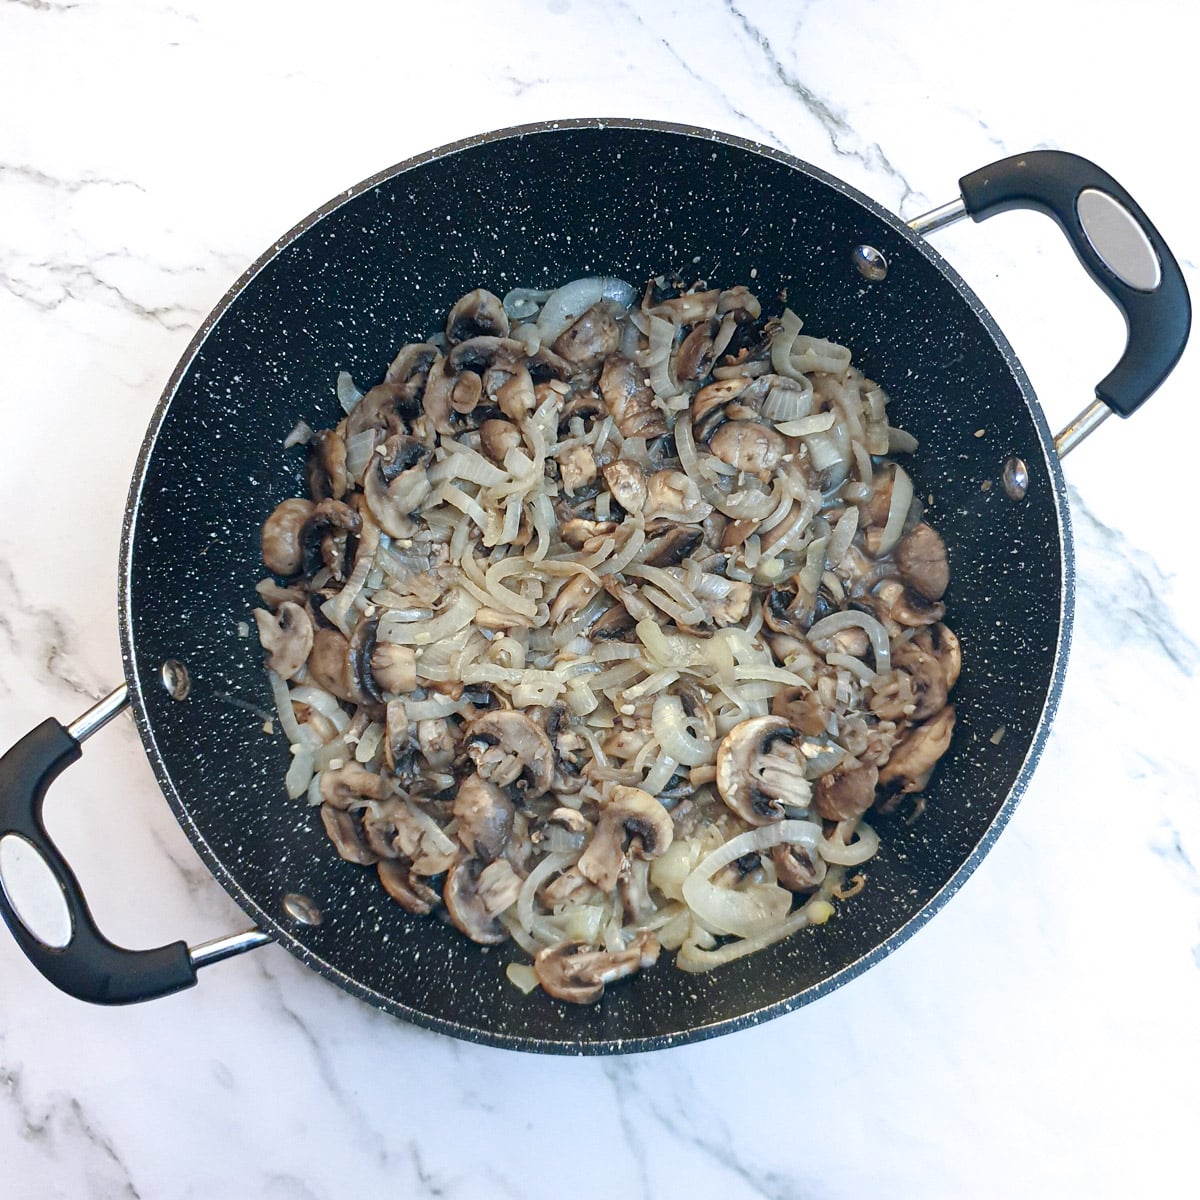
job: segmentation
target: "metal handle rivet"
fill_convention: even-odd
[[[874,247],[863,244],[855,247],[851,253],[851,259],[860,274],[870,281],[881,281],[887,276],[888,264],[884,255]]]
[[[1023,460],[1018,457],[1013,456],[1004,463],[1001,476],[1002,487],[1008,497],[1015,501],[1020,501],[1025,497],[1029,486],[1029,476],[1027,467]]]
[[[319,926],[323,920],[323,914],[317,905],[308,897],[299,893],[287,893],[282,897],[281,906],[286,915],[299,923],[311,926]]]
[[[191,687],[190,677],[186,667],[180,661],[169,659],[163,663],[161,670],[161,679],[164,688],[172,698],[178,701],[185,700],[190,693]]]

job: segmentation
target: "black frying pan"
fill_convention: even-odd
[[[836,179],[787,155],[710,131],[629,121],[579,121],[509,130],[449,146],[390,169],[332,201],[280,240],[238,282],[200,329],[168,384],[142,447],[128,502],[121,560],[120,620],[127,684],[68,729],[47,720],[0,761],[0,910],[27,955],[54,984],[86,1000],[122,1004],[192,985],[197,967],[274,939],[342,987],[406,1019],[470,1040],[540,1051],[599,1053],[653,1048],[715,1035],[785,1012],[834,988],[892,951],[957,890],[1005,825],[1039,756],[1062,683],[1073,605],[1072,542],[1058,455],[1028,380],[1003,336],[971,291],[919,234],[966,213],[978,220],[1013,206],[1042,208],[1060,222],[1085,267],[1123,310],[1131,333],[1125,355],[1058,448],[1063,452],[1111,409],[1128,416],[1171,370],[1187,339],[1191,308],[1173,255],[1129,195],[1104,172],[1078,157],[1043,151],[995,164],[960,181],[962,200],[910,226]],[[281,440],[301,416],[315,426],[336,422],[331,383],[341,368],[368,384],[379,379],[396,348],[434,328],[449,305],[469,288],[549,287],[591,273],[635,281],[672,269],[721,287],[748,281],[769,306],[782,291],[811,331],[853,347],[857,362],[891,394],[893,419],[922,441],[911,473],[948,545],[953,574],[947,616],[965,648],[954,746],[936,774],[922,819],[880,818],[881,850],[869,867],[869,886],[829,923],[704,976],[683,975],[665,961],[583,1009],[520,993],[503,976],[513,947],[482,949],[436,921],[409,917],[379,889],[374,873],[339,860],[313,811],[283,795],[289,756],[282,737],[264,735],[259,710],[272,706],[257,643],[237,634],[256,601],[260,524],[280,499],[303,492],[298,456],[282,453]],[[205,947],[132,952],[110,945],[95,927],[73,875],[44,832],[39,811],[48,782],[80,754],[79,743],[128,702],[167,800],[210,869],[261,928]],[[30,870],[51,879],[49,918],[18,885]]]

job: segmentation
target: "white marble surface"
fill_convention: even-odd
[[[56,994],[0,935],[0,1193],[8,1197],[678,1196],[756,1198],[1194,1195],[1200,1083],[1200,800],[1194,757],[1200,625],[1190,449],[1200,436],[1195,350],[1144,413],[1128,423],[1111,422],[1067,462],[1078,538],[1079,598],[1076,644],[1058,719],[1035,782],[996,848],[947,909],[896,954],[842,990],[790,1016],[710,1043],[626,1059],[568,1061],[478,1048],[408,1027],[339,992],[275,947],[208,971],[194,990],[138,1009],[95,1010]],[[1128,185],[1177,251],[1196,294],[1194,16],[1183,2],[1104,3],[811,0],[413,5],[216,0],[0,0],[0,513],[0,742],[8,744],[49,713],[69,721],[120,677],[114,579],[122,512],[137,447],[162,385],[201,317],[269,240],[332,194],[390,162],[484,128],[566,115],[644,115],[718,127],[784,148],[839,175],[908,217],[952,197],[958,175],[1003,155],[1046,144],[1091,156]],[[110,936],[133,946],[216,936],[245,924],[172,821],[127,716],[94,742],[48,801],[48,816]],[[1086,280],[1049,221],[1019,215],[947,231],[937,242],[992,309],[1022,357],[1056,427],[1074,415],[1119,352],[1120,317]]]

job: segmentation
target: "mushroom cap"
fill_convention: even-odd
[[[384,778],[357,761],[352,761],[336,768],[326,768],[321,772],[320,793],[324,802],[338,809],[346,810],[354,800],[362,798],[382,800],[392,793],[390,787]]]
[[[501,788],[473,773],[461,782],[453,804],[453,816],[458,822],[457,837],[472,855],[487,862],[497,858],[502,852],[512,832],[515,812],[512,802]]]
[[[592,368],[617,349],[620,341],[620,330],[615,320],[601,303],[589,308],[565,331],[557,338],[552,347],[553,352],[576,368]]]
[[[463,729],[463,747],[482,777],[501,788],[517,782],[529,799],[543,795],[550,787],[554,770],[553,748],[545,731],[521,711],[498,709],[486,712],[467,722]]]
[[[949,571],[946,548],[943,540],[936,530],[923,521],[901,538],[894,551],[895,562],[907,587],[929,601],[940,601],[949,583]]]
[[[293,678],[307,660],[312,648],[314,632],[312,621],[306,608],[294,602],[288,601],[282,604],[274,614],[264,609],[254,609],[253,614],[258,628],[260,643],[268,655],[265,665],[286,680]]]
[[[538,953],[534,962],[534,970],[543,989],[557,999],[580,1004],[591,1004],[602,996],[606,984],[652,966],[657,962],[660,946],[656,934],[643,929],[625,949],[613,952],[598,949],[583,941],[569,941],[545,948]]]
[[[320,810],[322,821],[328,836],[342,859],[362,865],[373,865],[380,860],[367,844],[360,818],[355,814],[323,803]]]
[[[635,514],[641,512],[647,496],[647,483],[645,474],[640,466],[632,462],[620,459],[603,467],[603,475],[611,495],[626,512]]]
[[[487,455],[495,462],[502,463],[509,450],[519,448],[522,444],[522,436],[517,426],[509,421],[496,418],[491,418],[483,422],[479,429],[481,445]]]
[[[664,414],[654,403],[654,393],[647,383],[645,370],[619,354],[612,354],[605,360],[599,381],[599,387],[605,403],[623,437],[627,438],[640,437],[648,439],[661,436],[667,432]]]
[[[452,346],[477,337],[486,336],[506,338],[509,332],[509,320],[501,300],[494,294],[484,288],[477,288],[467,293],[458,300],[448,314],[445,330],[447,342]]]
[[[261,535],[262,555],[264,564],[271,573],[287,577],[298,574],[303,567],[305,529],[316,507],[310,500],[293,498],[285,500],[276,507],[263,524]]]
[[[495,912],[490,912],[480,894],[481,864],[477,859],[461,859],[448,870],[443,890],[443,898],[447,912],[455,926],[471,940],[484,945],[499,944],[508,938],[508,932],[498,919]]]
[[[377,871],[382,885],[387,894],[407,911],[415,915],[428,915],[442,899],[433,888],[414,877],[411,871],[411,865],[394,858],[384,858],[377,864]]]
[[[812,855],[805,846],[784,843],[774,846],[771,851],[771,857],[776,869],[776,875],[780,885],[794,892],[810,892],[821,883],[827,872],[827,864],[820,855]]]
[[[710,449],[715,456],[740,471],[755,473],[771,470],[779,464],[786,449],[785,439],[774,429],[759,422],[747,420],[732,420],[721,425],[711,438]]]
[[[840,821],[859,817],[870,808],[874,802],[879,773],[877,767],[864,765],[852,758],[839,764],[817,780],[814,789],[814,809],[825,820]]]
[[[594,835],[578,862],[579,871],[592,883],[606,893],[612,893],[625,862],[627,841],[629,854],[644,859],[655,859],[662,855],[672,843],[673,823],[670,815],[659,800],[640,788],[617,785],[611,789],[603,805]]]
[[[728,807],[750,825],[761,826],[780,820],[784,815],[783,804],[806,805],[811,797],[811,787],[804,776],[804,758],[795,744],[799,735],[785,718],[778,716],[765,716],[744,720],[728,732],[718,748],[715,780],[718,791]]]
[[[936,764],[949,747],[956,719],[954,704],[948,704],[925,723],[915,726],[895,748],[887,762],[879,771],[879,786],[897,790],[904,795],[923,791]]]

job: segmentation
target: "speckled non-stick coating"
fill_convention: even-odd
[[[451,146],[391,169],[331,202],[264,254],[208,320],[176,370],[147,436],[132,488],[122,563],[122,639],[137,720],[164,793],[200,854],[238,902],[305,962],[352,992],[407,1019],[465,1038],[517,1048],[577,1054],[645,1049],[706,1037],[768,1018],[827,992],[894,948],[956,889],[1000,831],[1037,757],[1060,684],[1072,602],[1070,544],[1061,475],[1029,383],[997,328],[956,274],[896,218],[840,182],[794,159],[711,131],[614,121],[572,122],[507,131]],[[398,346],[435,330],[449,305],[468,288],[548,287],[591,273],[633,280],[672,270],[722,286],[748,282],[772,311],[782,290],[810,332],[843,342],[891,395],[893,420],[922,440],[910,471],[949,547],[952,575],[947,619],[963,640],[964,668],[955,696],[959,718],[952,751],[939,768],[922,820],[880,819],[881,851],[869,866],[867,888],[825,926],[705,976],[677,972],[666,954],[657,968],[611,989],[598,1006],[579,1008],[520,993],[503,975],[515,946],[481,949],[435,919],[410,918],[385,896],[373,871],[338,860],[315,811],[285,797],[286,740],[261,728],[271,700],[256,639],[239,632],[256,603],[260,523],[282,498],[303,493],[301,451],[284,452],[280,443],[301,417],[316,427],[338,420],[333,380],[345,368],[364,386],[378,381]],[[1029,498],[1014,504],[994,482],[1012,453],[1029,465]],[[885,282],[866,283],[849,258],[860,242],[878,247],[891,265]],[[294,924],[279,907],[289,891],[309,895],[325,914],[319,928]],[[167,658],[184,661],[193,680],[190,699],[173,702],[158,681]]]

